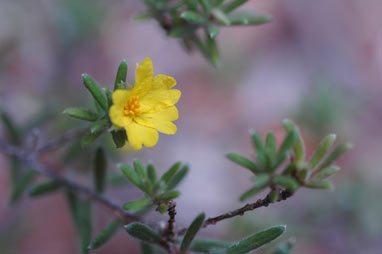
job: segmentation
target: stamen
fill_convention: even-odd
[[[126,103],[124,107],[124,115],[126,116],[133,117],[133,118],[138,114],[140,113],[138,109],[140,107],[139,102],[139,97],[137,96],[133,96],[135,97],[130,98]]]

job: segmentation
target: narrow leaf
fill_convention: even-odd
[[[114,85],[114,90],[125,88],[120,85],[126,83],[127,74],[128,70],[128,65],[126,61],[127,60],[123,60],[120,64],[118,68],[118,69]]]
[[[167,192],[159,196],[158,199],[160,201],[166,202],[166,203],[180,196],[180,192],[178,191],[169,191],[171,192]]]
[[[298,182],[294,179],[288,176],[280,175],[279,176],[275,176],[272,181],[276,184],[280,185],[288,189],[292,190],[296,190],[299,186]]]
[[[94,160],[94,182],[95,190],[100,193],[104,192],[105,188],[106,180],[107,160],[105,153],[102,147],[99,147],[96,151],[95,157]]]
[[[217,20],[219,24],[228,26],[229,24],[230,26],[231,22],[227,15],[222,11],[219,9],[213,9],[211,12],[212,16]]]
[[[272,19],[272,17],[268,15],[262,14],[258,14],[246,11],[244,12],[245,11],[241,12],[238,12],[230,14],[228,16],[229,21],[231,25],[259,25],[270,22]]]
[[[296,135],[296,137],[295,142],[293,146],[295,157],[296,162],[301,163],[303,163],[305,159],[305,145],[303,140],[300,134],[300,132],[297,126],[291,121],[287,119],[286,118],[283,122],[284,127],[287,132],[291,132],[294,131]]]
[[[278,156],[288,152],[294,145],[296,137],[297,136],[295,131],[292,131],[288,133],[281,145],[278,152]]]
[[[156,172],[154,165],[150,163],[151,164],[148,164],[147,168],[147,172],[148,178],[150,181],[152,185],[155,185],[157,179]]]
[[[273,203],[277,201],[279,197],[279,192],[277,190],[273,190],[269,195],[269,199],[271,203]]]
[[[328,156],[320,166],[320,168],[324,168],[328,167],[331,163],[338,159],[343,153],[352,148],[352,145],[348,143],[343,143],[345,144],[338,145],[331,154],[328,155]]]
[[[81,141],[81,145],[84,147],[88,146],[90,144],[96,140],[99,136],[103,134],[103,131],[99,131],[101,132],[93,133],[89,133],[83,137],[82,137]]]
[[[151,199],[147,198],[143,198],[141,199],[125,203],[123,206],[123,209],[131,211],[135,211],[139,210],[143,208],[151,203]]]
[[[228,13],[234,10],[240,6],[248,1],[249,0],[232,0],[232,1],[222,7],[222,10],[226,13]]]
[[[72,117],[75,118],[88,121],[94,121],[98,119],[98,115],[95,113],[91,112],[91,111],[78,108],[66,108],[62,113]]]
[[[82,78],[85,86],[89,91],[92,95],[93,97],[101,107],[104,111],[106,111],[108,107],[107,106],[107,100],[104,95],[101,89],[97,83],[90,75],[86,74],[82,74]]]
[[[134,159],[133,164],[135,171],[137,174],[142,180],[146,178],[147,176],[146,168],[144,166],[140,160],[135,160]]]
[[[90,132],[93,134],[99,132],[103,129],[107,127],[108,121],[107,119],[101,119],[94,123],[95,124],[91,127]]]
[[[309,163],[309,167],[310,169],[314,169],[323,158],[334,142],[336,138],[336,135],[334,134],[330,134],[322,140],[322,141],[318,146],[315,151]]]
[[[308,188],[319,189],[333,189],[333,186],[331,182],[323,180],[324,181],[313,181],[305,183],[304,186]]]
[[[226,251],[227,254],[244,254],[248,252],[258,248],[268,243],[277,238],[285,231],[286,227],[286,226],[282,225],[280,226],[276,226],[254,234],[245,239],[235,243],[230,246]]]
[[[254,130],[250,130],[250,134],[252,139],[252,142],[256,150],[262,153],[264,153],[265,149],[264,151],[264,145],[260,135]]]
[[[109,108],[110,107],[111,107],[113,103],[112,98],[112,92],[109,88],[105,88],[105,93],[107,100]]]
[[[56,191],[62,187],[62,185],[60,182],[56,181],[46,181],[46,182],[36,185],[29,189],[28,193],[30,197],[38,197],[42,195],[49,194],[50,194]]]
[[[144,191],[145,191],[145,189],[141,180],[138,176],[133,169],[131,169],[128,165],[124,164],[119,164],[118,166],[122,171],[124,174],[129,180],[132,183],[136,186]]]
[[[0,118],[2,121],[4,128],[9,136],[11,140],[12,144],[17,145],[21,144],[21,131],[14,123],[10,116],[6,113],[2,111],[0,111]]]
[[[236,163],[250,170],[255,174],[259,173],[260,171],[258,167],[255,162],[252,161],[244,157],[234,153],[229,153],[228,155],[227,153],[227,158]]]
[[[188,228],[181,243],[180,247],[180,251],[182,252],[186,252],[189,248],[194,238],[199,230],[203,224],[205,218],[205,214],[203,212],[196,217]]]
[[[270,132],[267,134],[265,147],[268,151],[269,152],[275,154],[276,152],[276,140],[275,136],[273,132]]]
[[[169,190],[173,189],[180,184],[180,183],[184,178],[187,174],[189,169],[189,167],[188,165],[184,165],[172,178],[167,185],[167,189]]]
[[[207,36],[207,47],[209,54],[209,58],[211,62],[214,66],[216,68],[218,68],[220,66],[221,62],[220,58],[220,54],[218,50],[217,44],[215,39],[210,37],[211,36]]]
[[[110,240],[114,234],[118,231],[122,224],[122,223],[121,219],[117,218],[119,219],[115,219],[111,222],[99,233],[94,238],[90,243],[88,247],[90,250],[96,249],[100,247]]]
[[[202,24],[206,23],[207,19],[202,15],[196,12],[192,11],[185,11],[181,13],[180,18],[181,18],[189,22],[197,24]]]
[[[168,183],[172,178],[175,174],[181,165],[181,162],[177,162],[171,166],[169,170],[168,170],[161,176],[160,181],[164,182],[164,183],[168,184]]]
[[[88,200],[87,201],[83,201],[78,203],[78,207],[79,211],[78,210],[79,220],[79,232],[81,240],[81,253],[84,254],[90,253],[88,247],[91,240],[92,229],[91,218],[91,202],[92,201]]]
[[[11,196],[10,201],[11,204],[14,204],[21,198],[28,187],[38,174],[35,172],[31,170],[27,170],[29,171],[24,172],[19,176],[15,182],[13,187]]]
[[[313,175],[315,179],[320,180],[326,179],[327,178],[331,176],[340,170],[340,167],[333,165],[334,166],[330,166],[321,170],[317,173],[315,175],[315,171],[312,175]]]
[[[140,240],[148,242],[157,243],[161,240],[160,236],[155,230],[148,226],[144,224],[138,222],[134,222],[125,226],[126,231],[132,236]]]
[[[207,31],[209,36],[211,37],[209,38],[215,38],[220,32],[220,31],[219,27],[211,23],[209,23],[207,27]]]
[[[254,181],[254,186],[250,189],[240,196],[240,201],[243,201],[255,195],[261,191],[266,187],[267,187],[270,181],[270,176],[267,174],[261,174],[256,177]]]
[[[218,240],[208,239],[194,239],[192,244],[190,248],[188,248],[192,251],[196,252],[209,253],[209,251],[213,248],[225,248],[229,247],[232,243],[227,242]]]
[[[141,254],[154,254],[154,252],[153,247],[149,244],[145,242],[142,241],[140,244],[141,250]]]

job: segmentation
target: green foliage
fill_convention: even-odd
[[[98,192],[102,193],[105,189],[106,180],[107,160],[105,154],[105,153],[102,147],[99,147],[96,151],[94,161],[94,182],[95,190]]]
[[[58,190],[62,187],[62,184],[60,182],[52,180],[50,180],[36,185],[31,188],[30,188],[28,193],[30,197],[39,197],[43,195],[50,194]]]
[[[266,188],[271,188],[269,199],[272,203],[278,200],[278,190],[287,190],[293,193],[301,186],[309,188],[328,189],[332,189],[332,184],[327,181],[322,181],[340,170],[338,166],[332,164],[346,151],[352,147],[347,143],[338,145],[331,153],[329,150],[335,139],[335,135],[331,134],[324,139],[314,152],[310,160],[306,160],[305,146],[304,142],[296,125],[288,120],[284,120],[283,124],[286,134],[279,148],[277,150],[275,135],[271,132],[267,133],[265,144],[258,132],[252,130],[250,133],[255,150],[255,161],[237,154],[229,153],[227,156],[230,160],[248,169],[257,176],[252,187],[240,196],[240,200],[243,201],[257,194]]]
[[[121,226],[122,225],[122,221],[118,218],[112,221],[99,233],[94,238],[90,243],[87,248],[92,250],[100,247],[104,244],[109,240],[110,240],[112,236],[116,233]]]
[[[205,218],[205,214],[203,213],[201,213],[193,220],[191,224],[188,228],[184,236],[180,245],[180,251],[182,252],[186,252],[189,248],[194,238],[200,229],[203,224]]]
[[[217,43],[215,39],[220,31],[219,26],[250,25],[259,25],[271,21],[270,15],[261,15],[249,11],[241,12],[243,11],[233,12],[247,1],[239,0],[240,1],[204,0],[180,0],[175,2],[166,0],[144,0],[147,7],[147,12],[138,15],[138,19],[146,19],[150,18],[155,19],[170,37],[179,38],[184,45],[186,49],[191,50],[195,48],[201,52],[204,57],[208,60],[217,68],[221,62]],[[205,33],[199,33],[201,29]]]
[[[172,200],[180,196],[180,192],[173,189],[181,182],[188,172],[188,165],[182,165],[181,162],[177,162],[170,167],[158,180],[157,178],[157,174],[153,164],[149,164],[145,167],[140,160],[133,160],[133,168],[125,164],[119,164],[118,166],[131,183],[143,191],[145,196],[143,198],[125,203],[123,206],[124,209],[132,211],[138,211],[146,208],[152,205],[156,205],[159,212],[164,213],[167,211],[167,203]]]
[[[132,236],[142,241],[153,243],[160,243],[161,239],[160,235],[152,228],[147,225],[140,223],[137,222],[133,222],[125,226],[125,230]]]

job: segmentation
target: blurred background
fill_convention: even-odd
[[[250,232],[277,224],[288,224],[287,232],[279,242],[295,236],[296,242],[293,254],[359,253],[364,254],[378,254],[382,248],[382,184],[382,100],[382,5],[380,0],[328,0],[250,1],[245,8],[273,15],[273,22],[257,27],[223,28],[219,39],[222,62],[221,68],[215,69],[198,54],[187,54],[177,40],[168,38],[155,21],[137,22],[133,17],[145,9],[141,1],[123,0],[45,0],[25,1],[0,0],[0,108],[8,113],[27,132],[38,128],[41,144],[82,123],[62,115],[63,109],[69,106],[89,106],[91,99],[81,81],[81,73],[89,73],[105,87],[112,87],[117,67],[123,58],[129,63],[128,81],[134,82],[135,63],[149,56],[154,62],[154,74],[165,74],[175,77],[183,96],[178,104],[180,115],[177,134],[173,136],[161,135],[157,146],[138,152],[110,149],[109,173],[117,172],[116,162],[132,163],[133,158],[140,158],[145,163],[152,161],[162,172],[178,159],[191,165],[191,171],[180,187],[182,195],[177,202],[177,227],[187,226],[196,214],[204,210],[208,216],[217,215],[242,205],[238,200],[239,195],[251,185],[250,173],[227,160],[224,154],[234,151],[251,157],[252,151],[248,130],[253,128],[264,134],[272,129],[281,140],[284,134],[281,123],[283,118],[290,118],[300,126],[309,151],[313,150],[323,136],[329,133],[337,133],[340,141],[351,141],[355,147],[338,162],[343,170],[333,178],[336,188],[334,192],[310,190],[300,191],[291,199],[202,230],[205,236],[235,241]],[[79,246],[64,195],[59,193],[35,200],[25,197],[12,207],[9,203],[10,188],[7,158],[0,154],[0,253],[58,254],[77,253]],[[87,185],[92,157],[89,151],[74,149],[70,155],[67,147],[59,151],[58,156],[45,159],[57,163],[59,156],[68,162],[70,170],[65,175]],[[138,244],[121,230],[115,238],[94,253],[138,253]],[[109,189],[106,195],[121,203],[132,200],[141,194],[130,185]],[[109,212],[95,205],[94,217],[96,233],[112,218]],[[270,253],[274,244],[255,253]],[[110,144],[110,135],[102,140]],[[168,219],[154,214],[152,218]],[[91,145],[91,152],[98,146]]]

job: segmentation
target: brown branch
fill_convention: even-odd
[[[170,241],[174,240],[175,234],[175,217],[177,213],[176,210],[176,202],[172,201],[171,200],[168,204],[168,212],[169,218],[166,229],[163,232],[163,237],[167,240],[165,241]]]
[[[110,200],[104,196],[96,192],[89,188],[76,183],[56,173],[50,168],[40,162],[37,158],[38,152],[36,153],[30,152],[9,144],[0,139],[0,152],[5,154],[10,155],[15,157],[26,164],[33,170],[55,181],[59,182],[64,185],[68,188],[75,191],[83,194],[96,201],[111,210],[115,214],[123,219],[127,223],[135,221],[142,221],[141,219],[133,214],[129,213],[124,210],[117,204]],[[60,142],[54,142],[55,146],[59,143],[63,142],[64,139],[60,139]]]
[[[239,215],[243,216],[246,212],[254,210],[261,207],[266,207],[272,203],[269,198],[269,194],[263,199],[259,199],[255,202],[250,204],[246,204],[246,205],[240,208],[223,214],[215,217],[209,218],[205,221],[203,227],[206,227],[210,225],[214,225],[219,222],[223,220],[228,219]],[[278,200],[276,201],[279,202],[287,199],[293,195],[293,192],[286,190],[282,190],[284,191],[280,191]]]

